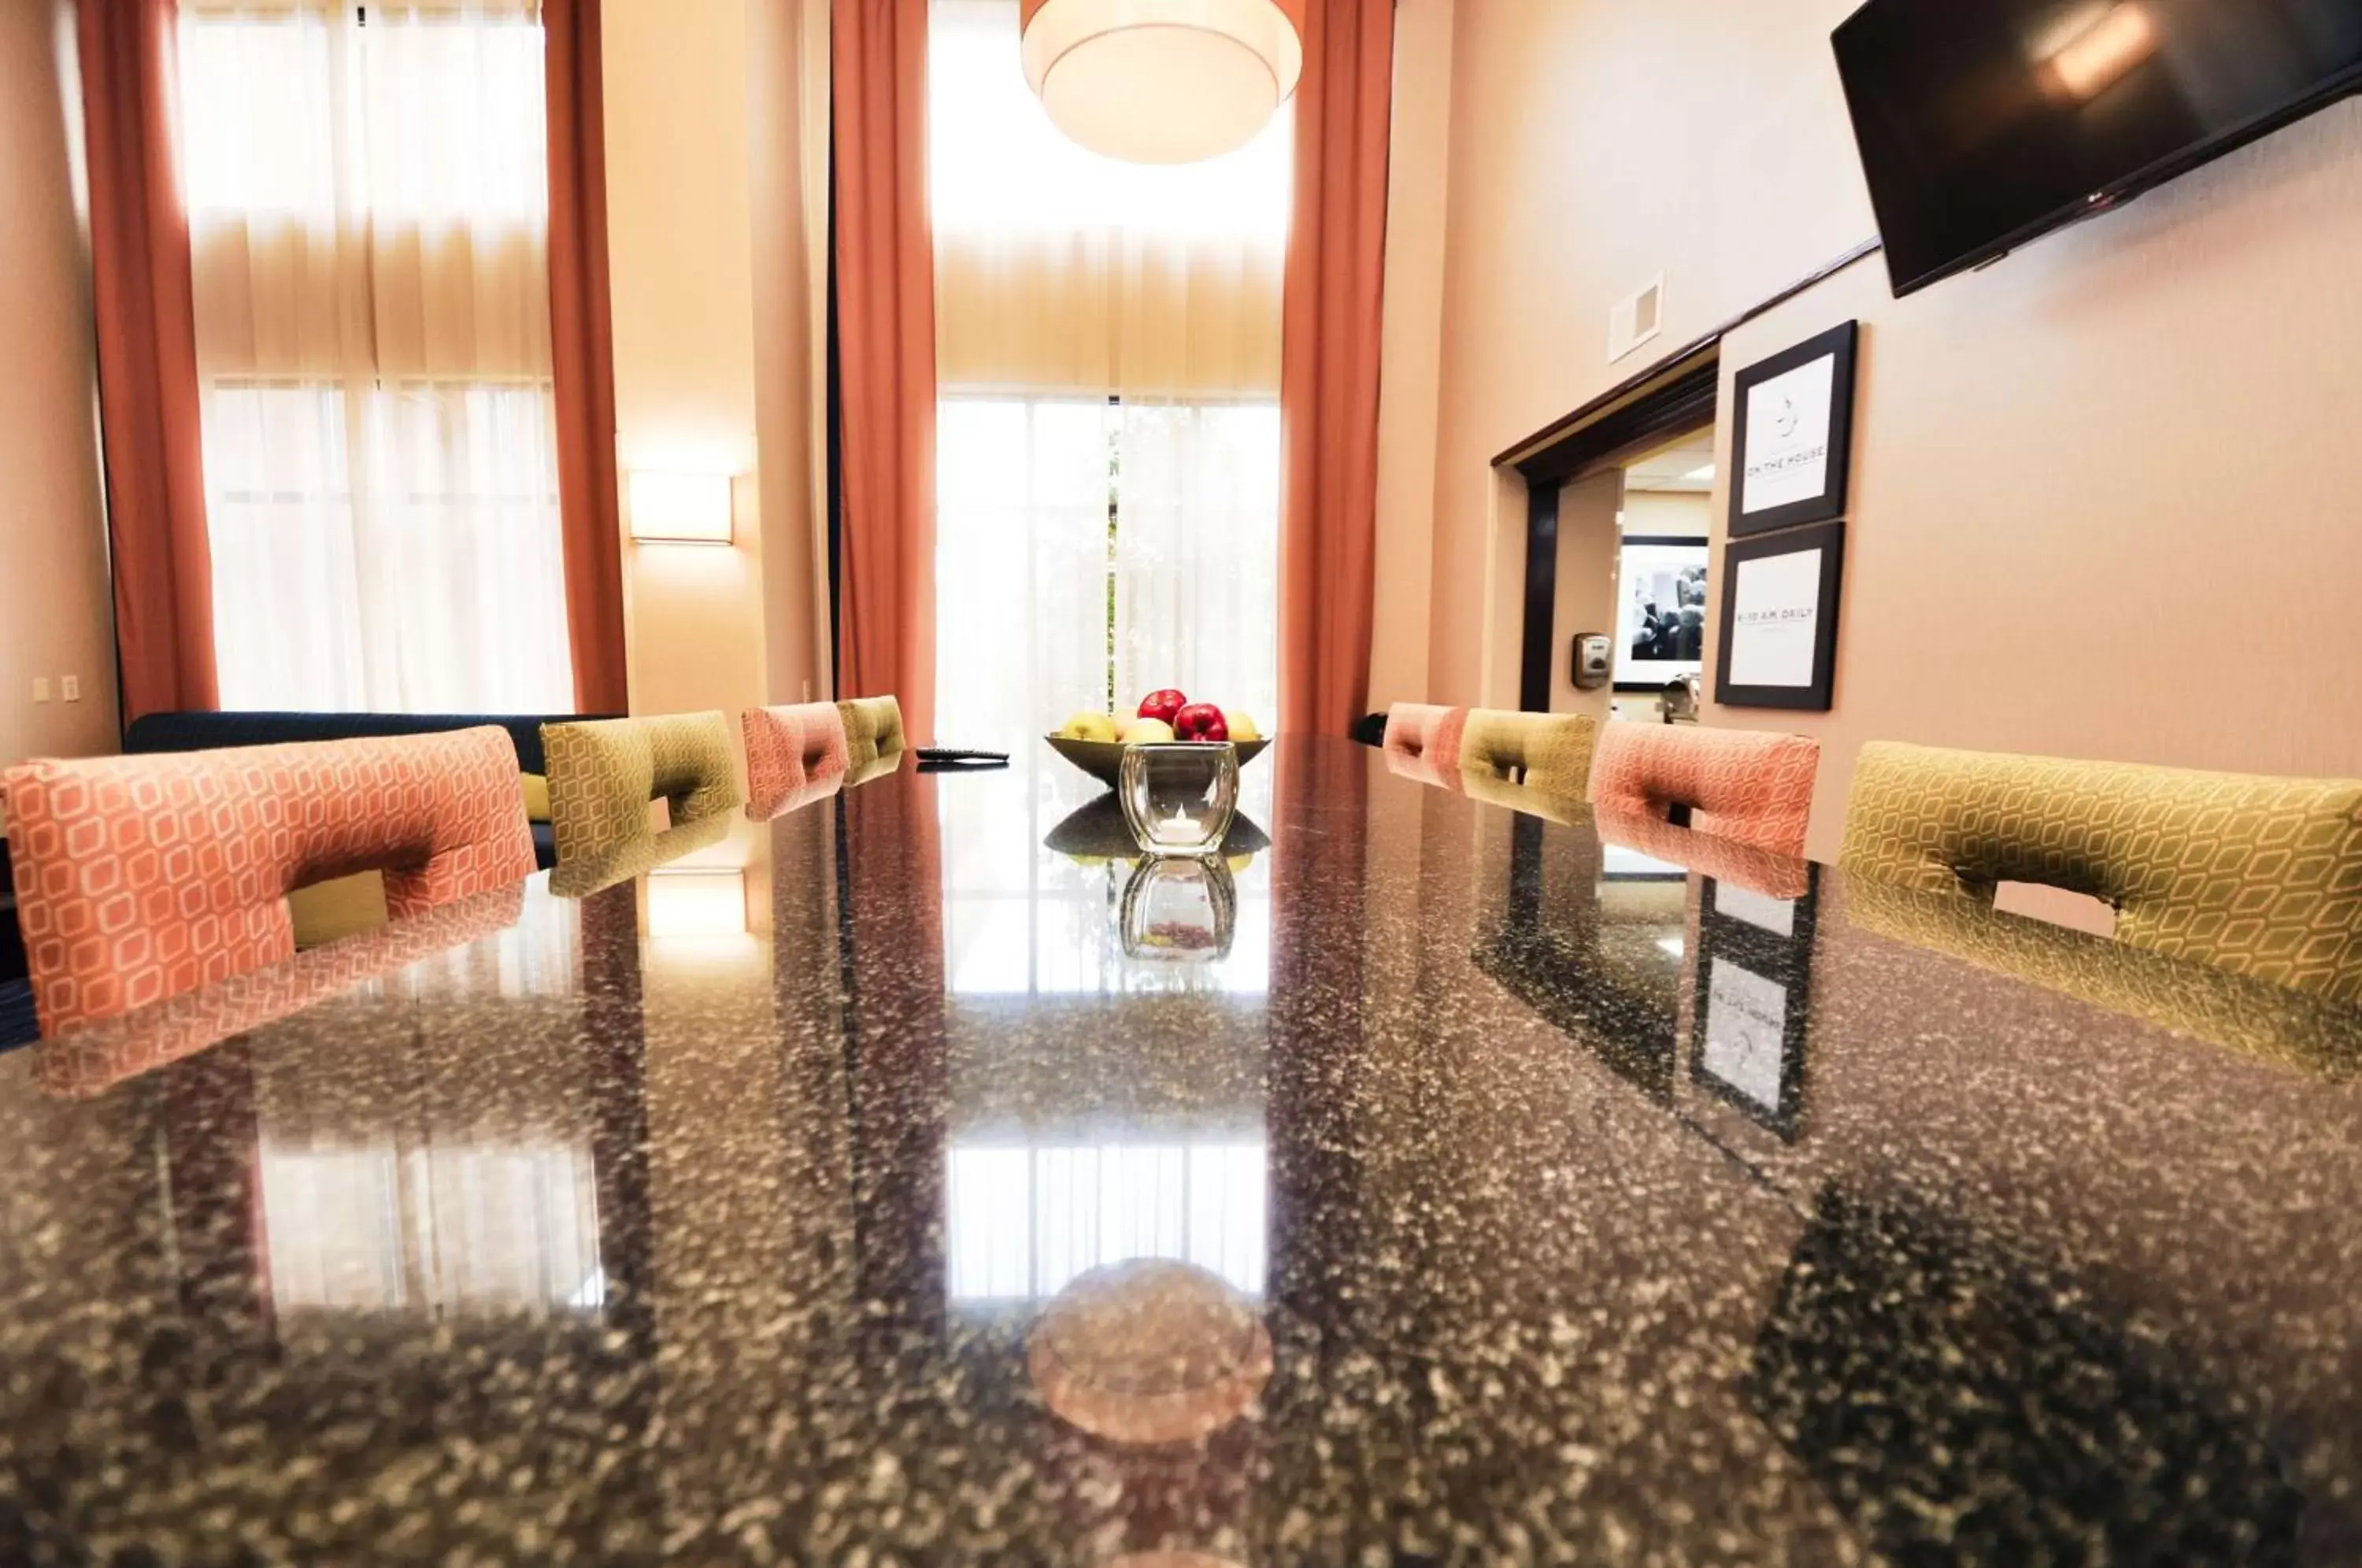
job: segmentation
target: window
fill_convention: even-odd
[[[199,0],[181,11],[181,151],[189,198],[218,666],[225,705],[337,710],[530,712],[571,708],[550,363],[542,41],[535,9],[522,0],[375,1],[365,7],[311,0]]]

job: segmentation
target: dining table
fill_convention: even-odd
[[[2362,1562],[2362,1013],[2300,992],[1672,827],[1417,769],[1346,740],[1286,734],[1241,775],[1241,809],[1217,855],[1143,857],[1103,788],[1036,744],[1001,770],[896,768],[757,821],[652,834],[647,856],[568,880],[568,867],[0,1056],[0,1564],[540,1564],[2303,1563]]]

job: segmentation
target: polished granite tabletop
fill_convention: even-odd
[[[0,1061],[0,1563],[2354,1563],[2362,1561],[2362,1032],[2355,1014],[1945,900],[1915,903],[1814,868],[1427,787],[1346,744],[1284,740],[1245,773],[1245,813],[1219,864],[1134,865],[1109,801],[1044,750],[998,774],[893,774],[777,818],[682,839],[678,858],[599,890],[534,883]]]

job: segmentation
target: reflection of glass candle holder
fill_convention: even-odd
[[[1149,856],[1139,863],[1124,890],[1121,906],[1121,935],[1127,956],[1189,962],[1211,962],[1227,956],[1232,944],[1236,917],[1236,889],[1230,870],[1220,858],[1179,859]]]
[[[1236,751],[1228,744],[1179,743],[1126,746],[1121,762],[1118,794],[1127,822],[1139,845],[1151,856],[1200,856],[1216,852],[1236,810],[1239,782]]]

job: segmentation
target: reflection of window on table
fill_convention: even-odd
[[[1235,1142],[1036,1145],[986,1143],[955,1143],[949,1154],[947,1192],[948,1294],[955,1304],[987,1306],[1046,1299],[1089,1268],[1134,1258],[1168,1258],[1204,1266],[1250,1296],[1262,1296],[1265,1286],[1267,1215],[1266,1144],[1258,1138]]]
[[[272,1302],[281,1310],[310,1309],[445,1315],[493,1311],[596,1311],[605,1304],[593,1171],[588,1149],[566,1146],[482,1144],[404,1151],[393,1146],[277,1149],[266,1140],[259,1158]]]

